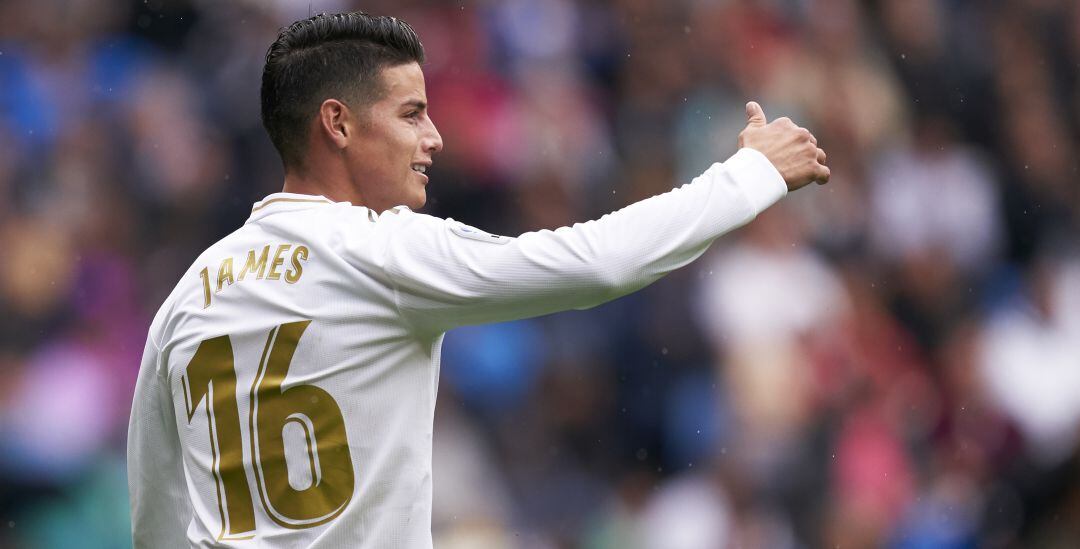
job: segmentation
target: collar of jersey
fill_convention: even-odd
[[[261,218],[273,213],[302,210],[311,208],[337,204],[343,204],[351,206],[351,202],[335,202],[321,195],[314,195],[281,192],[271,194],[253,205],[252,212],[247,221],[250,222]],[[387,211],[398,213],[403,210],[411,211],[406,205],[400,205],[391,208]],[[380,216],[373,211],[366,208],[370,219],[374,221]]]
[[[267,196],[253,205],[252,212],[248,220],[249,222],[273,213],[301,210],[335,204],[339,204],[321,195],[313,195],[279,192]],[[342,201],[341,204],[350,204]]]

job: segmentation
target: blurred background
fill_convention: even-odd
[[[747,99],[759,100],[769,117],[789,116],[812,130],[829,154],[832,183],[799,191],[717,244],[701,260],[638,293],[592,310],[454,331],[447,336],[435,438],[435,542],[441,548],[715,549],[725,547],[1077,547],[1080,543],[1080,211],[1080,4],[1072,0],[521,0],[456,2],[311,0],[2,0],[0,18],[0,547],[129,547],[124,447],[131,395],[149,320],[184,270],[205,247],[243,223],[253,202],[282,187],[281,166],[258,120],[262,59],[278,28],[312,13],[356,9],[402,17],[417,28],[426,47],[430,111],[447,144],[432,172],[427,211],[508,235],[586,220],[678,185],[734,152]]]

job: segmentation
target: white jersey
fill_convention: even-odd
[[[128,466],[135,547],[267,547],[430,548],[432,430],[443,333],[456,326],[504,321],[593,306],[637,290],[700,256],[718,235],[746,223],[786,193],[784,180],[761,153],[744,148],[723,164],[715,164],[691,183],[586,223],[509,238],[491,235],[449,219],[440,219],[397,207],[378,214],[366,208],[308,195],[276,193],[257,203],[246,224],[202,253],[163,305],[151,325],[135,393],[128,438]]]

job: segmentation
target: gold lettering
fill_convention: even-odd
[[[266,245],[262,250],[261,254],[256,261],[255,250],[249,250],[246,262],[238,276],[237,280],[241,281],[245,279],[246,274],[249,272],[255,273],[257,268],[257,279],[263,278],[268,258],[270,246]]]
[[[301,245],[296,247],[292,255],[291,260],[292,269],[288,270],[285,275],[286,282],[292,284],[297,282],[302,275],[302,270],[303,268],[300,261],[306,261],[309,256],[309,249],[305,246]]]
[[[269,280],[276,280],[280,279],[281,275],[278,271],[278,268],[282,266],[285,260],[283,254],[292,246],[289,244],[283,244],[278,246],[273,258],[269,271],[266,277]]]
[[[222,291],[223,283],[227,282],[229,286],[234,283],[233,270],[233,257],[227,257],[220,265],[217,278],[217,286],[216,291],[218,292]]]
[[[204,309],[210,306],[211,300],[211,294],[209,277],[208,272],[208,268],[204,268],[200,273],[202,279],[204,298]]]

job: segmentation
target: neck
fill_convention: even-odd
[[[284,185],[282,191],[288,193],[315,195],[321,195],[335,202],[350,202],[355,205],[362,205],[362,200],[348,182],[344,174],[318,173],[312,170],[286,170]]]

